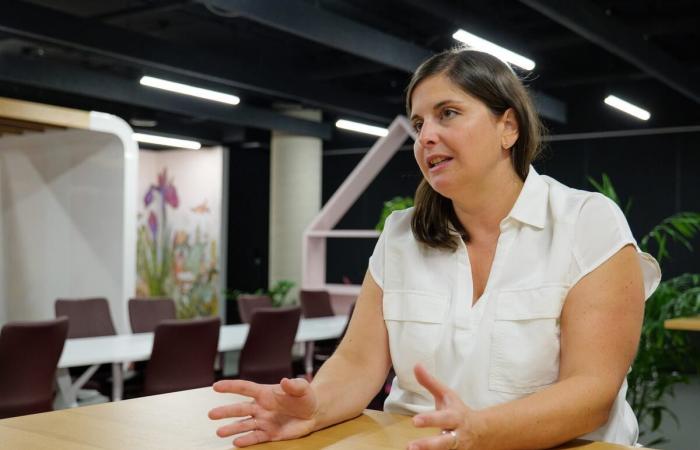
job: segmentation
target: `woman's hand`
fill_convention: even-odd
[[[212,385],[215,391],[223,393],[234,393],[254,398],[252,402],[238,403],[212,409],[209,413],[209,419],[240,418],[232,423],[218,428],[217,433],[220,437],[228,437],[238,433],[251,432],[234,439],[233,444],[239,448],[264,442],[298,438],[307,435],[314,430],[314,417],[318,407],[318,402],[314,391],[306,380],[283,378],[278,385],[264,385],[242,380],[223,380]]]
[[[435,397],[436,411],[418,414],[413,417],[413,423],[416,427],[439,428],[444,431],[439,435],[409,442],[408,450],[443,450],[454,449],[467,450],[484,448],[481,440],[483,424],[477,412],[473,411],[462,402],[457,393],[450,389],[433,376],[421,365],[417,364],[414,368],[416,379],[422,385]]]

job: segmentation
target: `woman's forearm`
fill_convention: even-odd
[[[376,361],[372,364],[359,358],[355,358],[350,354],[338,351],[323,365],[315,377],[311,385],[317,395],[318,403],[314,431],[356,417],[361,413],[383,385],[389,370],[388,362],[381,367],[376,368]]]
[[[527,397],[479,411],[480,421],[483,432],[483,448],[493,450],[536,449],[549,448],[593,431],[606,423],[617,391],[600,389],[604,384],[600,378],[582,375],[569,378]]]

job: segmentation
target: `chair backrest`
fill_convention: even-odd
[[[57,365],[68,333],[68,318],[62,317],[55,320],[31,322],[9,322],[0,330],[0,419],[14,416],[52,411],[53,390]]]
[[[258,308],[253,315],[247,337],[239,358],[239,378],[260,383],[278,383],[282,377],[292,377],[292,348],[299,324],[301,313],[300,307],[290,307],[286,308]]]
[[[331,305],[330,295],[328,291],[322,290],[300,290],[300,302],[304,317],[307,318],[326,317],[335,315]]]
[[[109,308],[109,306],[106,298],[86,298],[82,299],[57,299],[55,302],[55,311],[56,317],[67,316],[69,321],[68,332],[68,338],[74,338],[91,337],[115,335],[116,333]]]
[[[175,302],[169,298],[131,298],[128,303],[129,316],[132,333],[142,333],[153,332],[159,323],[164,320],[176,319],[176,311]]]
[[[267,308],[272,307],[272,298],[266,295],[259,295],[243,294],[238,296],[237,301],[240,319],[244,323],[250,323],[254,311],[260,308]]]
[[[147,364],[144,383],[144,394],[150,395],[208,386],[214,382],[214,364],[218,349],[218,344],[221,321],[219,317],[211,318],[184,320],[165,320],[156,327],[151,357]]]

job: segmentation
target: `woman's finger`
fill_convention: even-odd
[[[214,408],[210,410],[208,415],[210,419],[215,420],[226,418],[253,416],[257,406],[253,403],[235,403]]]
[[[220,437],[228,437],[233,435],[255,430],[259,427],[256,420],[252,418],[247,418],[245,419],[238,420],[217,429],[217,435]]]
[[[280,382],[280,386],[283,392],[289,395],[296,397],[300,397],[308,393],[309,385],[308,381],[304,379],[298,378],[293,379],[283,378]],[[273,392],[278,393],[275,389]]]
[[[258,429],[242,436],[238,438],[234,439],[233,444],[237,447],[244,447],[261,443],[269,441],[270,439],[269,435],[264,431]]]
[[[266,386],[249,381],[243,380],[222,380],[213,384],[213,388],[216,392],[225,393],[232,393],[250,397],[257,399],[258,397]]]
[[[427,371],[422,364],[419,363],[414,366],[414,373],[418,382],[426,388],[435,398],[437,403],[443,402],[451,390],[445,385]],[[436,405],[439,407],[442,405]]]
[[[443,434],[439,435],[420,439],[410,442],[407,447],[408,450],[445,450],[449,449],[453,446],[455,438],[450,434]]]
[[[419,414],[413,417],[412,419],[414,426],[422,428],[429,428],[431,427],[443,429],[454,429],[460,426],[461,424],[460,416],[458,412],[452,409],[446,409],[437,411]]]

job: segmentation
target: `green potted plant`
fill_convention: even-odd
[[[238,297],[243,294],[264,295],[268,295],[272,300],[272,305],[275,307],[291,306],[297,303],[295,299],[288,299],[287,297],[296,284],[292,281],[288,280],[278,280],[267,289],[259,288],[253,292],[247,292],[237,289],[230,289],[224,290],[224,295],[227,299],[237,301]]]
[[[405,196],[405,197],[397,196],[389,200],[384,202],[379,221],[375,227],[375,229],[379,231],[383,231],[385,221],[390,214],[394,211],[406,209],[413,206],[414,202],[412,197]]]
[[[674,386],[679,383],[689,383],[688,373],[700,371],[700,354],[693,348],[688,333],[669,331],[664,328],[664,320],[700,314],[700,274],[684,274],[673,278],[663,280],[646,303],[644,319],[638,353],[627,378],[629,387],[627,398],[640,423],[648,425],[651,432],[657,432],[665,417],[669,416],[678,423],[678,417],[665,405],[666,398],[674,396]],[[693,248],[690,242],[700,230],[700,214],[695,212],[681,212],[668,217],[643,236],[639,243],[641,249],[655,256],[660,265],[670,256],[668,246],[671,242],[681,244],[692,252]],[[622,208],[621,202],[608,176],[604,173],[600,182],[589,177],[589,182],[600,192],[613,200]],[[647,446],[653,446],[669,441],[662,436],[650,442],[643,442]],[[631,207],[631,199],[623,209],[626,215]],[[640,441],[646,432],[640,429]]]

